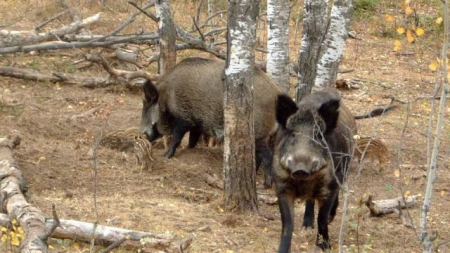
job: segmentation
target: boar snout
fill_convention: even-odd
[[[307,179],[310,175],[311,174],[307,171],[303,169],[299,169],[291,171],[291,176],[295,179],[303,180]]]
[[[142,127],[141,132],[143,135],[144,133],[147,138],[149,142],[152,142],[156,140],[162,136],[156,128],[154,125],[152,128],[147,128],[149,127],[143,128]]]

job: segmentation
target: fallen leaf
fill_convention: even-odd
[[[421,36],[424,35],[425,31],[421,28],[419,27],[415,29],[415,32],[417,36]]]
[[[385,17],[386,22],[391,23],[395,21],[395,19],[392,15],[388,14],[386,14]]]
[[[396,30],[398,34],[402,34],[405,33],[405,28],[400,26],[400,28],[399,26]]]
[[[415,39],[414,38],[413,34],[411,30],[407,30],[406,33],[407,41],[410,43],[414,42]]]

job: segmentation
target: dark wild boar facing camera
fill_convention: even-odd
[[[188,148],[194,148],[202,134],[222,140],[224,135],[223,82],[225,62],[216,60],[192,57],[184,59],[171,70],[162,76],[155,86],[149,80],[143,85],[144,96],[141,125],[141,132],[147,135],[150,142],[154,141],[164,135],[172,135],[172,140],[167,151],[164,156],[168,158],[173,157],[185,134],[189,132]],[[275,117],[275,106],[279,90],[270,78],[259,68],[254,68],[254,103],[253,108],[254,114],[256,169],[262,164],[265,175],[264,187],[271,187],[272,153],[268,144],[269,137],[275,132],[277,125]]]
[[[317,200],[319,207],[317,222],[318,227],[317,246],[324,250],[331,248],[329,243],[328,224],[334,219],[338,205],[339,184],[337,180],[342,182],[349,165],[353,148],[353,137],[356,133],[356,123],[348,108],[343,105],[337,90],[327,89],[309,95],[303,98],[297,106],[291,98],[285,95],[279,95],[277,104],[276,117],[280,127],[276,137],[273,161],[273,172],[282,220],[282,235],[278,253],[286,253],[290,251],[292,235],[294,226],[294,203],[297,198],[306,201],[303,228],[314,228],[314,205]]]

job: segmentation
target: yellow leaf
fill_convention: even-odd
[[[441,196],[445,196],[447,193],[447,191],[446,190],[442,190],[441,192]]]
[[[412,32],[410,31],[412,30],[407,30],[406,34],[407,40],[409,43],[415,42],[414,41],[414,37]]]
[[[406,197],[410,196],[411,192],[410,191],[406,191],[404,194],[404,197]]]
[[[12,225],[16,225],[17,224],[17,220],[16,219],[12,219],[11,221]]]
[[[424,35],[425,31],[421,28],[420,27],[416,28],[415,32],[417,36],[421,36]]]
[[[399,40],[395,40],[394,43],[394,51],[397,52],[401,50],[402,49],[402,45],[400,41]]]
[[[394,172],[394,176],[397,177],[401,176],[400,175],[400,172],[397,168]]]
[[[15,246],[19,246],[20,244],[20,242],[17,236],[14,232],[10,232],[10,234],[11,242],[10,240],[11,245]]]
[[[395,21],[394,17],[392,15],[388,14],[386,14],[385,17],[385,21],[389,23],[391,23]]]
[[[439,66],[439,64],[435,62],[431,63],[429,66],[428,64],[428,68],[432,71],[436,71]]]
[[[405,13],[406,15],[410,15],[414,12],[412,8],[409,6],[408,5],[405,9]]]
[[[5,234],[3,234],[0,240],[2,243],[5,243],[8,239],[7,235]]]
[[[398,27],[396,30],[398,34],[402,34],[405,33],[405,28],[403,27]]]
[[[442,17],[438,17],[435,21],[435,23],[439,25],[440,24],[443,22],[443,18]]]

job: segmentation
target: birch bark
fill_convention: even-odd
[[[267,48],[268,52],[267,65],[267,72],[277,84],[283,92],[288,93],[289,91],[289,79],[290,75],[289,64],[289,25],[290,9],[288,0],[267,0],[267,13],[269,25],[268,26],[268,35]]]
[[[227,208],[239,211],[257,211],[257,205],[255,165],[255,158],[253,107],[253,85],[254,49],[256,37],[256,19],[259,9],[259,0],[242,0],[240,1],[229,1],[228,13],[228,54],[227,63],[225,71],[224,90],[224,130],[225,134],[224,145],[224,203]]]
[[[330,18],[330,24],[324,41],[322,45],[323,54],[320,59],[317,68],[317,75],[315,81],[315,86],[322,88],[334,85],[336,80],[338,69],[345,47],[345,42],[348,36],[348,26],[349,28],[352,12],[352,0],[335,0],[332,7]]]

